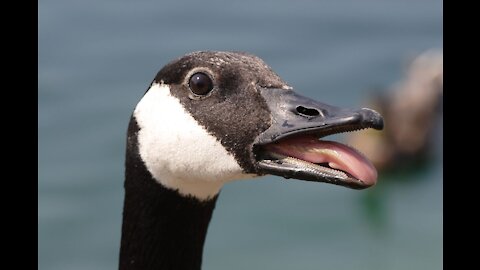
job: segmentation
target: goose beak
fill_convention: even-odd
[[[370,128],[379,130],[383,129],[383,117],[375,111],[367,108],[363,108],[358,110],[344,109],[325,104],[299,95],[292,90],[261,88],[260,92],[270,109],[272,122],[271,126],[256,138],[253,149],[258,174],[269,174],[301,180],[330,183],[356,189],[362,189],[375,185],[377,178],[377,172],[371,162],[355,149],[341,143],[319,139],[328,135]]]

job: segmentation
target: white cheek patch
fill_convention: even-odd
[[[233,156],[221,144],[214,136],[210,134],[186,111],[177,98],[171,95],[168,85],[153,84],[135,108],[134,114],[140,129],[138,133],[139,152],[148,170],[158,182],[169,188],[178,190],[182,195],[192,195],[203,200],[216,195],[224,183],[237,179],[250,177],[254,175],[245,174]]]

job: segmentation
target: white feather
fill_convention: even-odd
[[[245,174],[233,156],[221,144],[217,138],[207,132],[184,108],[178,99],[171,95],[169,85],[154,83],[135,108],[134,115],[140,128],[138,135],[139,149],[140,155],[149,171],[158,182],[169,188],[177,190],[184,195],[192,195],[203,200],[216,195],[224,183],[237,179],[251,177],[255,175]]]

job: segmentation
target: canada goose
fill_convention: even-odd
[[[317,139],[331,134],[367,128],[382,129],[384,120],[377,112],[365,108],[358,110],[341,109],[306,98],[297,94],[259,58],[250,54],[234,52],[195,52],[174,60],[160,70],[132,114],[128,129],[125,170],[125,195],[120,256],[120,269],[200,269],[204,242],[211,216],[222,185],[230,181],[270,174],[289,178],[328,183],[359,189],[370,187],[376,183],[377,173],[371,163],[355,150],[339,143]]]

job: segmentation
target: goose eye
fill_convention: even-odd
[[[192,92],[197,95],[205,95],[209,93],[213,88],[213,83],[209,76],[203,73],[199,72],[192,75],[189,81],[189,87]]]

